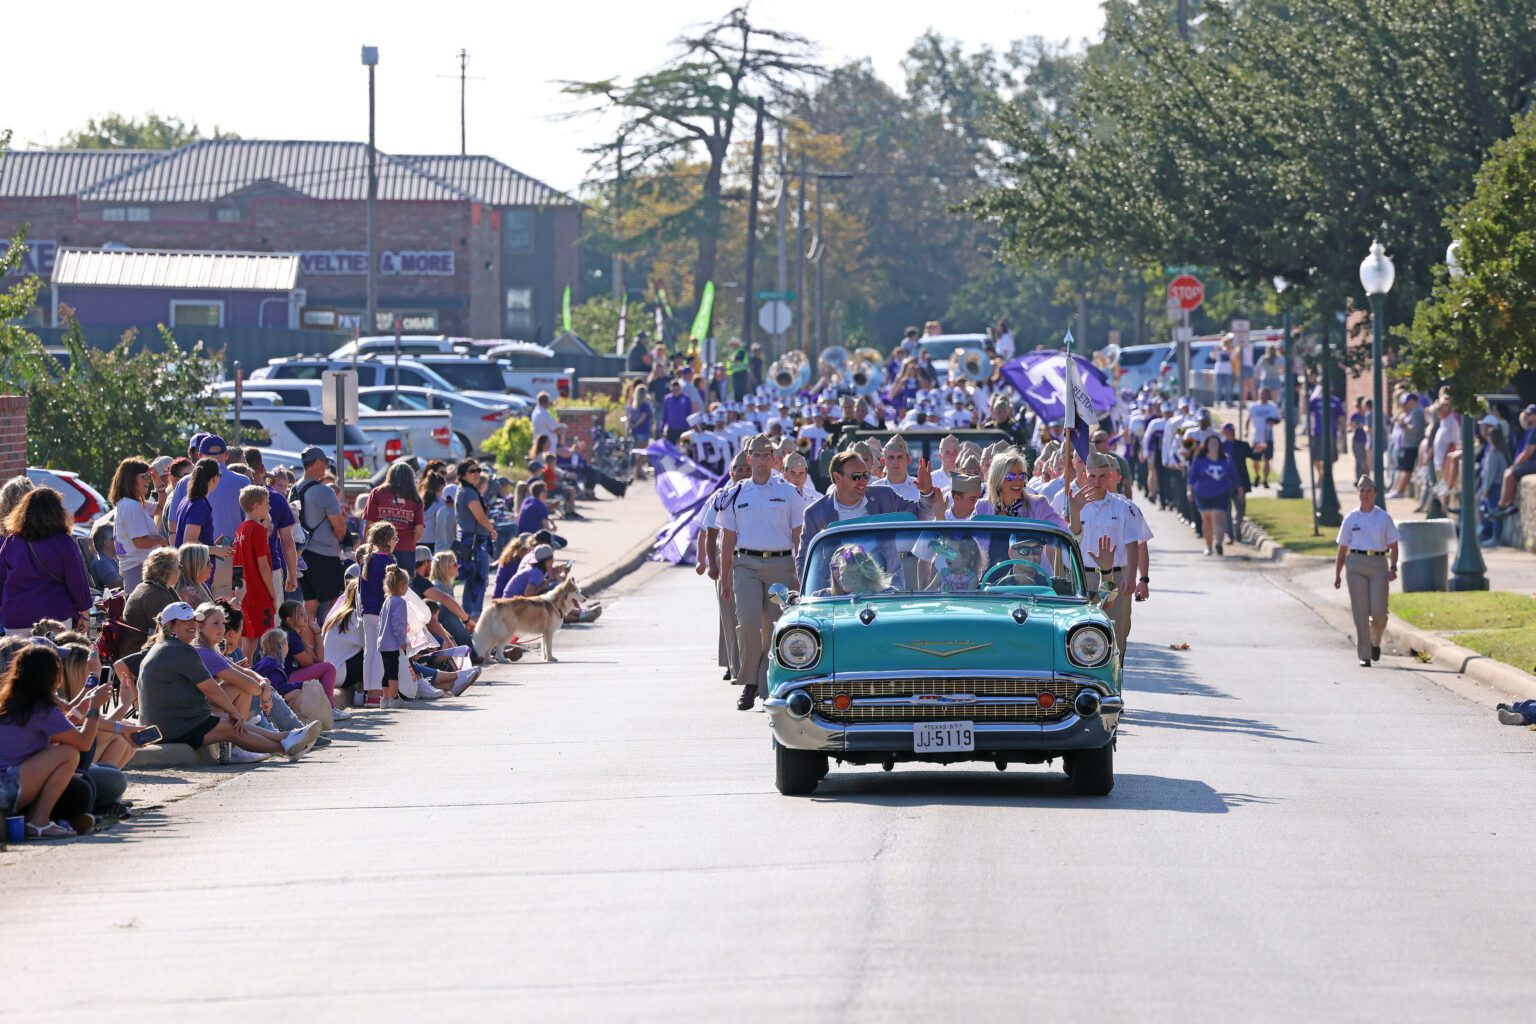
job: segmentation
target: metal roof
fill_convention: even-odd
[[[75,195],[86,201],[141,204],[213,202],[239,194],[269,189],[321,200],[364,200],[367,196],[367,147],[364,143],[248,140],[203,140],[173,150],[84,153],[25,152],[7,154],[0,164],[0,196]],[[474,201],[493,206],[575,205],[574,199],[487,156],[395,156],[379,151],[376,158],[381,201]]]
[[[149,162],[163,154],[153,151],[131,150],[38,150],[34,151],[8,151],[0,155],[0,197],[44,198],[72,196],[108,178],[128,172]]]
[[[406,155],[392,158],[418,171],[429,175],[485,204],[493,206],[522,206],[575,205],[576,201],[551,187],[487,156],[458,156]]]
[[[66,247],[58,250],[51,280],[54,285],[113,287],[139,287],[233,291],[287,292],[296,288],[301,258],[296,254],[269,253],[83,249]]]

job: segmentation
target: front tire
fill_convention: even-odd
[[[785,747],[775,741],[775,763],[776,787],[783,796],[802,796],[811,794],[828,771],[828,760],[826,756],[809,751],[797,750]]]
[[[1101,748],[1070,752],[1065,755],[1064,761],[1073,791],[1078,795],[1095,796],[1106,796],[1112,791],[1114,784],[1113,754],[1114,742],[1112,741]]]

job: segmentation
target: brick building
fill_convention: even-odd
[[[304,325],[333,328],[339,316],[360,316],[366,306],[367,242],[367,149],[362,143],[225,140],[198,142],[167,151],[21,151],[0,158],[0,230],[7,235],[30,224],[27,269],[48,281],[60,247],[299,253]],[[387,333],[398,314],[407,331],[548,341],[556,336],[561,298],[566,285],[578,290],[580,203],[487,156],[402,156],[377,152],[378,324],[362,333]],[[45,291],[34,314],[38,324],[50,321],[50,297]]]

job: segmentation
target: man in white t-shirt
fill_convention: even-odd
[[[546,451],[557,451],[559,436],[563,428],[551,411],[552,399],[548,392],[540,392],[537,397],[537,404],[530,418],[533,435],[533,447],[537,450],[540,437],[549,437],[549,442]]]
[[[1007,318],[1003,318],[998,321],[997,328],[997,337],[994,344],[997,355],[1005,361],[1015,358],[1015,341]]]
[[[1274,426],[1282,421],[1282,414],[1273,401],[1273,393],[1268,387],[1260,387],[1259,401],[1248,408],[1251,432],[1255,486],[1268,488],[1270,471],[1274,445]]]

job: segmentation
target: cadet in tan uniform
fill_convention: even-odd
[[[750,478],[735,486],[735,498],[721,509],[716,520],[721,530],[721,599],[734,602],[738,624],[741,693],[738,710],[751,710],[760,694],[765,697],[770,637],[781,610],[767,600],[768,587],[779,582],[792,589],[796,584],[794,552],[798,548],[804,516],[803,500],[792,484],[772,472],[775,444],[765,435],[752,437],[744,447],[749,459]]]
[[[1376,486],[1369,476],[1362,476],[1357,483],[1360,506],[1346,515],[1341,525],[1337,543],[1335,588],[1339,590],[1347,577],[1348,591],[1357,637],[1357,651],[1360,667],[1367,667],[1380,658],[1380,647],[1388,616],[1388,595],[1391,581],[1396,580],[1399,555],[1399,531],[1391,516],[1376,504]]]
[[[696,555],[696,573],[703,574],[707,572],[716,589],[719,621],[718,664],[725,669],[724,680],[734,682],[740,671],[737,641],[737,625],[734,604],[721,596],[721,583],[718,517],[720,508],[733,497],[734,485],[749,476],[747,455],[743,452],[737,452],[730,465],[730,479],[726,486],[709,497],[701,522]]]
[[[1080,499],[1074,498],[1071,504],[1071,525],[1078,529],[1079,543],[1085,560],[1085,581],[1090,591],[1095,591],[1101,582],[1108,581],[1118,588],[1118,593],[1106,609],[1114,625],[1118,655],[1123,665],[1131,627],[1133,599],[1144,600],[1148,565],[1147,542],[1153,537],[1149,526],[1135,503],[1115,492],[1119,482],[1118,464],[1111,454],[1093,451],[1087,461],[1087,486]],[[1107,565],[1100,567],[1094,555],[1101,550],[1112,550],[1113,554]]]

